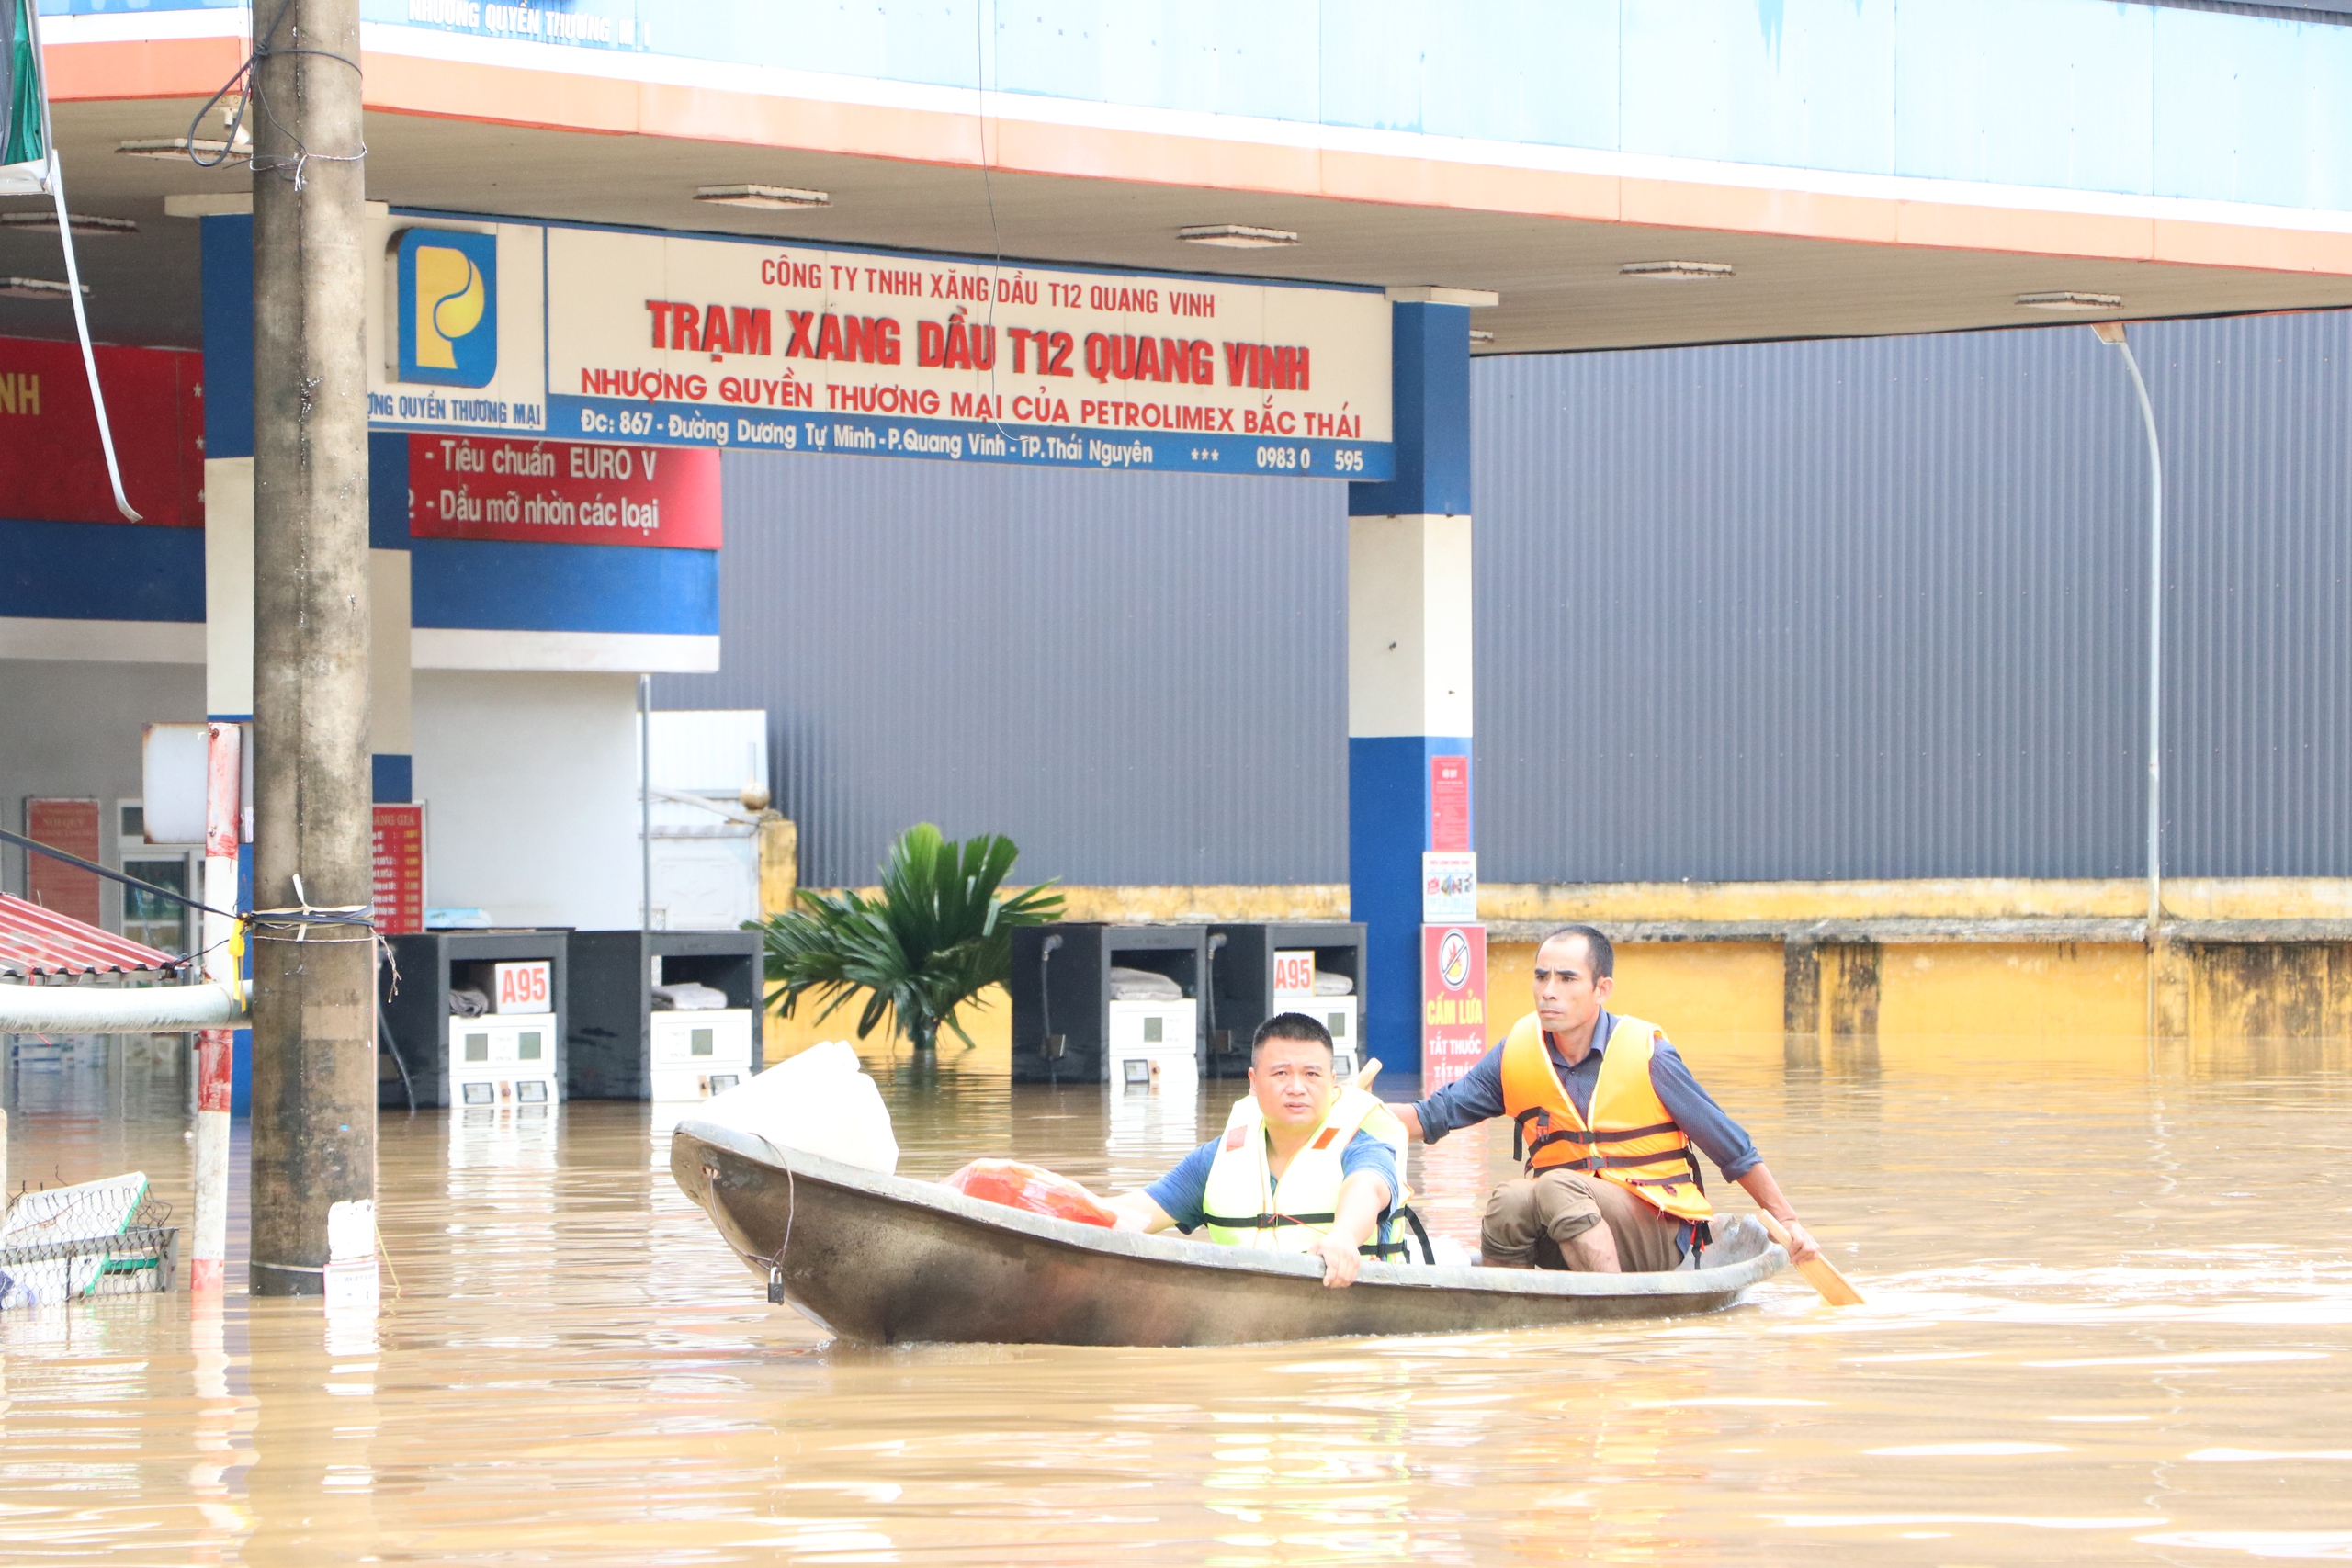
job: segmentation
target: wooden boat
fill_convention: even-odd
[[[1721,1221],[1699,1267],[1665,1273],[1608,1275],[1365,1262],[1356,1285],[1340,1291],[1323,1286],[1318,1258],[1223,1247],[1178,1236],[1112,1231],[975,1200],[936,1185],[864,1170],[691,1117],[675,1129],[672,1174],[770,1292],[845,1342],[874,1345],[934,1342],[1192,1347],[1374,1335],[1457,1334],[1718,1311],[1786,1265],[1787,1256],[1747,1217]]]

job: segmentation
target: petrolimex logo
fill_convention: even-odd
[[[405,382],[469,388],[488,386],[497,372],[498,319],[497,236],[427,229],[402,231],[396,243],[396,271],[399,379]]]

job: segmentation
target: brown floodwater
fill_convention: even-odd
[[[649,1107],[585,1102],[529,1116],[385,1113],[380,1146],[387,1301],[377,1320],[328,1323],[315,1303],[248,1300],[239,1287],[209,1316],[180,1293],[0,1314],[0,1563],[922,1563],[1713,1562],[1926,1564],[2352,1558],[2352,1054],[2342,1043],[2233,1043],[2151,1053],[2141,1043],[1910,1042],[1818,1054],[1682,1043],[1871,1304],[1833,1313],[1788,1274],[1717,1316],[1502,1335],[1176,1351],[960,1347],[841,1348],[763,1292],[667,1178],[666,1137]],[[951,1057],[934,1072],[877,1063],[912,1176],[939,1177],[978,1152],[1012,1153],[1105,1186],[1155,1176],[1222,1115],[1223,1106],[1106,1100],[1104,1090],[1011,1087],[997,1063]],[[12,1080],[11,1185],[143,1168],[185,1220],[193,1156],[175,1060],[25,1066]],[[1414,1157],[1437,1227],[1471,1241],[1483,1187],[1504,1172],[1509,1137],[1487,1128]]]

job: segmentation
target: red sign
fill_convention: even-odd
[[[410,532],[414,537],[510,540],[716,549],[720,546],[720,453],[715,449],[636,446],[415,434],[409,436]]]
[[[1487,966],[1486,932],[1482,924],[1428,926],[1422,927],[1422,1088],[1425,1095],[1459,1079],[1487,1050],[1486,1021]]]
[[[1465,852],[1471,850],[1469,781],[1469,760],[1465,755],[1437,756],[1430,759],[1431,819],[1429,850],[1441,852]]]
[[[121,523],[126,521],[115,505],[79,345],[74,343],[0,337],[0,516],[30,521]],[[192,351],[102,346],[95,351],[127,497],[147,525],[199,528],[203,525],[202,356]]]
[[[407,934],[424,931],[424,806],[420,803],[379,803],[373,807],[373,901],[377,929],[381,934]]]
[[[26,800],[26,836],[93,863],[101,863],[100,808],[96,800],[30,797]],[[30,851],[26,852],[28,899],[51,911],[95,926],[101,923],[100,878],[94,873]]]

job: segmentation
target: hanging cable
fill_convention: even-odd
[[[53,198],[67,275],[67,285],[103,452],[118,512],[130,523],[142,522],[141,514],[130,505],[125,491],[95,356],[62,172],[62,163],[53,130],[47,82],[45,51],[40,39],[38,4],[27,0],[23,12],[29,30],[39,87],[43,143],[49,164],[44,182]]]

